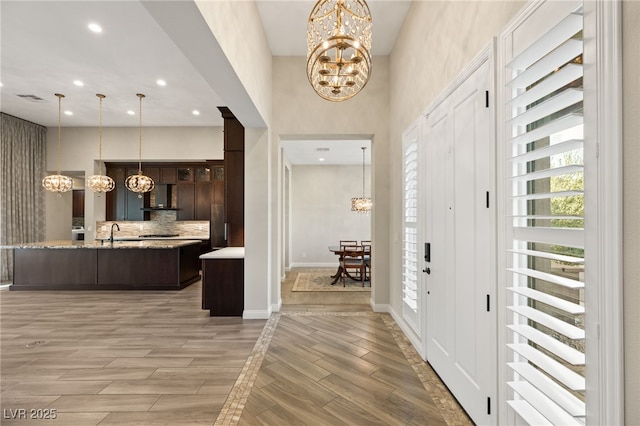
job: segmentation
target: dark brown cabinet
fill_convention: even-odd
[[[195,191],[195,220],[204,220],[208,221],[211,220],[211,207],[213,203],[212,195],[213,191],[212,185],[208,182],[204,183],[197,183],[194,185]]]
[[[227,246],[232,247],[244,247],[244,127],[227,107],[218,107],[224,119],[224,180],[225,186],[224,190],[225,198],[224,206],[225,214],[225,221],[227,228]]]
[[[177,179],[178,183],[189,183],[194,181],[194,172],[192,167],[178,167],[177,170]]]
[[[176,184],[176,167],[170,167],[150,166],[148,167],[143,167],[143,173],[152,179],[156,185],[161,184]]]
[[[179,211],[178,209],[177,213],[177,220],[195,220],[195,189],[193,184],[176,184],[177,190],[177,199]]]
[[[176,220],[200,220],[211,221],[215,215],[217,222],[210,227],[217,227],[223,230],[223,219],[219,218],[214,213],[224,205],[224,167],[222,159],[205,163],[190,163],[170,165],[166,163],[156,163],[145,165],[142,172],[152,178],[156,185],[153,194],[145,193],[142,198],[138,198],[138,194],[128,191],[124,184],[127,176],[137,173],[137,166],[132,164],[112,163],[107,164],[107,174],[116,181],[116,189],[106,195],[106,220],[147,220],[151,218],[150,211],[158,209],[161,204],[163,209],[176,210]],[[224,245],[224,239],[215,241],[217,246]],[[216,235],[224,233],[216,231]]]
[[[202,309],[209,310],[211,316],[242,316],[244,309],[244,258],[218,258],[214,259],[202,259]]]
[[[137,193],[128,190],[124,184],[127,176],[138,173],[137,168],[122,166],[124,167],[111,167],[107,166],[107,175],[114,179],[116,186],[114,190],[106,194],[106,220],[126,220],[130,221],[143,220],[143,212],[141,209],[144,207],[145,197],[148,201],[148,194],[144,195],[140,198]]]
[[[72,190],[72,217],[84,217],[85,190]]]
[[[159,183],[164,184],[175,184],[177,180],[176,168],[174,167],[161,167],[160,170],[160,174]]]
[[[26,248],[14,250],[14,281],[10,290],[112,290],[118,289],[157,290],[178,290],[200,279],[200,244],[193,242],[174,243],[164,248],[141,248],[137,242],[128,247],[119,246],[115,249],[107,243],[103,246],[75,248]]]
[[[143,169],[143,173],[147,176],[151,178],[156,184],[159,183],[160,179],[160,171],[159,167],[144,167]]]
[[[211,220],[211,215],[213,200],[213,186],[209,183],[197,183],[193,184],[177,184],[178,204],[180,207],[177,214],[178,220],[203,220],[207,221]]]

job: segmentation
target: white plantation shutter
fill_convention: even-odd
[[[508,231],[507,252],[508,260],[507,329],[509,380],[508,405],[528,424],[552,424],[559,425],[584,424],[586,416],[585,391],[584,266],[584,169],[583,142],[582,39],[583,20],[581,8],[566,16],[539,38],[531,40],[528,46],[507,64],[507,91],[512,94],[506,105],[509,115],[505,124],[511,137],[508,141],[506,170],[509,181],[506,202]]]
[[[405,138],[403,150],[403,249],[402,255],[403,259],[402,273],[403,281],[402,287],[403,301],[403,316],[417,334],[420,331],[418,317],[418,237],[417,233],[418,209],[418,152],[417,127]]]

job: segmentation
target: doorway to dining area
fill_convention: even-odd
[[[298,137],[281,141],[282,152],[283,198],[282,233],[283,245],[282,254],[285,276],[281,284],[282,304],[362,304],[369,305],[371,296],[371,282],[368,275],[363,289],[361,281],[357,282],[358,290],[352,292],[355,281],[348,277],[336,280],[340,257],[331,248],[339,245],[343,240],[362,241],[372,241],[372,214],[352,212],[352,198],[371,197],[371,140],[359,137],[324,137]]]

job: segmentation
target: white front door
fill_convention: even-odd
[[[495,424],[496,368],[496,344],[495,337],[496,315],[493,303],[495,288],[495,228],[493,199],[494,153],[491,110],[488,105],[490,82],[490,64],[488,58],[423,120],[421,141],[422,163],[422,216],[420,221],[424,224],[422,235],[421,253],[424,259],[422,281],[426,289],[426,334],[423,339],[427,359],[474,421],[479,424]]]

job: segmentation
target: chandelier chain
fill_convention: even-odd
[[[139,171],[138,169],[139,174],[142,174],[141,164],[142,152],[142,99],[146,96],[143,94],[136,94],[139,98]]]
[[[57,158],[57,169],[58,175],[61,175],[61,101],[65,96],[62,94],[56,93],[55,96],[57,96],[59,105],[58,112],[58,137]]]
[[[363,188],[362,197],[365,198],[365,151],[366,147],[362,147],[363,161],[363,166],[362,164],[363,171],[362,169],[363,181]]]
[[[103,170],[102,165],[102,146],[103,132],[102,125],[103,127],[102,116],[102,102],[104,97],[105,99],[105,95],[101,94],[97,94],[96,96],[100,98],[99,105],[99,172],[101,176]]]

